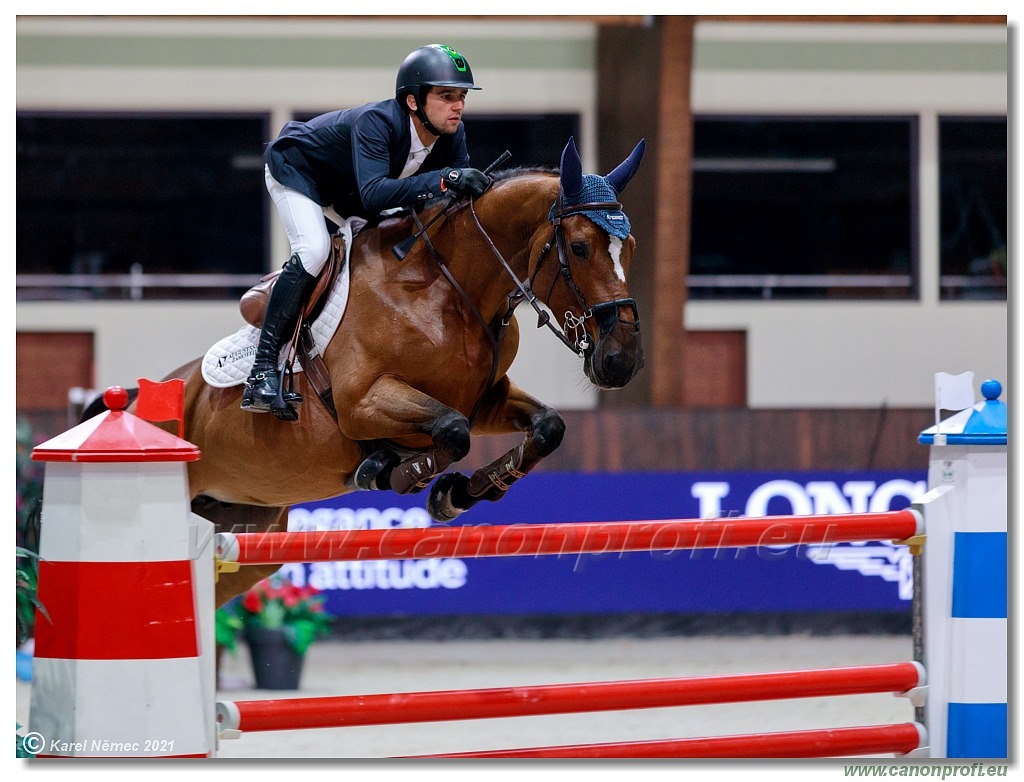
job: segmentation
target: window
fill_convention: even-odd
[[[697,117],[694,128],[693,199],[689,296],[694,299],[783,298],[908,298],[915,295],[916,249],[913,231],[913,156],[916,121],[910,118],[883,118]]]
[[[1007,159],[1007,122],[1005,117],[989,118],[939,118],[940,169],[940,270],[941,299],[1006,299],[1008,186]]]
[[[559,167],[563,149],[571,136],[575,137],[578,147],[580,143],[579,116],[572,114],[517,115],[513,116],[473,115],[466,114],[463,118],[472,164],[481,170],[491,164],[506,149],[510,151],[512,156],[502,167]]]
[[[267,269],[271,204],[265,188],[262,157],[269,120],[265,114],[231,115],[66,114],[25,112],[17,114],[17,272],[18,298],[239,298]],[[485,115],[466,120],[473,165],[484,169],[506,149],[513,153],[508,166],[557,166],[568,136],[580,134],[578,114],[538,115]],[[149,275],[168,275],[154,282]]]
[[[472,103],[469,111],[463,117],[472,166],[482,170],[491,164],[505,149],[511,153],[511,158],[501,167],[540,167],[557,168],[560,164],[561,154],[570,136],[575,136],[579,147],[579,117],[575,114],[501,115],[472,113]],[[315,116],[320,112],[304,111],[295,115],[296,120],[305,121]]]
[[[263,115],[236,116],[72,115],[17,113],[17,274],[22,275],[93,275],[166,274],[247,275],[253,282],[264,272],[267,248],[266,201],[262,159],[266,120]],[[83,296],[123,298],[124,285],[100,285],[78,289]],[[224,297],[230,289],[216,288],[171,292],[162,295]],[[47,296],[45,289],[20,287],[19,296]],[[160,291],[145,290],[146,298],[159,297]],[[244,284],[233,292],[237,296],[249,286]]]

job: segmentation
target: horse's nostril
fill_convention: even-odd
[[[614,357],[609,363],[609,367],[613,374],[617,376],[628,371],[630,364],[621,354]]]
[[[605,353],[601,361],[602,373],[607,381],[616,385],[624,385],[634,375],[635,357],[633,353],[624,351],[616,348]]]

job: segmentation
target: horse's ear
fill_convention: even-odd
[[[645,138],[641,140],[627,158],[606,177],[609,183],[615,190],[617,194],[623,191],[638,170],[645,150]]]
[[[564,194],[570,195],[579,193],[583,189],[582,170],[582,163],[573,138],[571,136],[562,153],[560,171],[561,189]]]

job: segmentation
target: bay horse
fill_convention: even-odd
[[[617,198],[639,168],[644,141],[606,177],[584,173],[574,141],[570,137],[558,170],[516,169],[496,173],[488,190],[477,198],[424,208],[425,224],[409,215],[388,219],[357,234],[351,250],[349,297],[343,319],[323,355],[330,374],[336,421],[302,373],[295,373],[295,387],[306,399],[298,419],[290,422],[240,409],[241,387],[215,388],[204,382],[197,359],[167,376],[185,380],[185,438],[200,448],[203,457],[187,467],[194,512],[216,523],[218,532],[285,531],[288,507],[360,490],[421,491],[434,482],[425,505],[433,519],[448,522],[481,500],[497,501],[518,480],[560,445],[566,427],[556,411],[522,391],[506,374],[519,347],[515,307],[526,300],[561,341],[583,358],[585,377],[603,390],[625,386],[643,365],[639,317],[625,280],[636,244]],[[444,470],[468,454],[471,436],[523,433],[519,445],[469,476]],[[278,568],[266,565],[219,575],[216,603],[223,604]],[[392,249],[418,233],[417,241],[400,262]],[[547,320],[550,312],[561,318],[560,329]]]

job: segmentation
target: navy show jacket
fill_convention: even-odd
[[[416,174],[401,180],[397,179],[407,161],[411,145],[409,113],[395,98],[322,114],[306,122],[287,122],[279,135],[265,150],[265,160],[274,178],[283,185],[301,192],[322,206],[332,206],[340,215],[372,218],[385,209],[415,205],[441,194],[439,170],[448,167],[467,167],[469,163],[464,124],[460,123],[457,133],[440,137]]]

